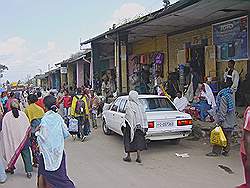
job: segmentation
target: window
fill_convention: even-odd
[[[111,111],[117,111],[119,104],[121,100],[119,99],[117,100],[116,100],[111,109]]]
[[[122,99],[119,106],[119,112],[121,113],[125,113],[125,109],[127,101],[126,99]]]
[[[146,112],[159,111],[175,111],[177,110],[170,100],[166,98],[146,98],[144,99],[140,99],[141,103],[144,105]]]

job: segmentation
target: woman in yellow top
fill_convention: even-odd
[[[78,120],[78,132],[77,137],[83,141],[85,140],[90,133],[89,112],[89,107],[86,96],[84,95],[82,95],[82,91],[81,88],[79,88],[77,89],[77,93],[73,98],[71,108],[71,116]]]
[[[27,116],[30,122],[31,128],[31,138],[30,138],[32,154],[33,158],[33,167],[38,167],[39,161],[40,153],[37,141],[37,137],[35,135],[35,130],[40,124],[41,120],[44,115],[44,110],[39,106],[35,104],[38,100],[38,98],[36,95],[32,94],[28,96],[28,102],[29,106],[25,108],[25,113]]]

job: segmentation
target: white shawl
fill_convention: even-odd
[[[208,103],[208,104],[212,106],[212,108],[216,107],[215,97],[214,96],[212,90],[208,84],[204,83],[203,83],[205,87],[205,92],[203,91],[201,91],[201,96],[205,97]]]
[[[128,123],[131,129],[131,142],[133,141],[134,137],[134,133],[136,129],[137,126],[139,126],[144,129],[147,121],[146,118],[146,114],[142,104],[139,101],[137,92],[132,90],[129,94],[129,98],[128,102],[126,106],[126,110],[125,119]]]

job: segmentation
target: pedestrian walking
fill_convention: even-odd
[[[60,103],[58,104],[63,103],[63,107],[64,115],[62,115],[66,118],[68,117],[70,113],[70,109],[72,100],[72,98],[69,94],[69,91],[67,89],[64,91],[64,95],[59,102]]]
[[[2,130],[0,138],[2,143],[4,160],[7,161],[7,167],[6,172],[12,174],[14,174],[15,166],[16,162],[20,155],[21,154],[24,164],[26,173],[28,178],[31,178],[33,169],[32,168],[31,158],[29,146],[29,138],[31,130],[29,120],[25,113],[19,110],[19,104],[17,100],[13,100],[10,105],[11,111],[5,114],[5,115],[3,119],[3,123]]]
[[[235,107],[233,97],[233,91],[226,83],[226,87],[219,92],[216,99],[217,107],[215,121],[217,125],[222,127],[224,133],[227,140],[227,146],[223,148],[219,146],[213,146],[212,152],[207,154],[207,156],[218,156],[221,154],[225,156],[228,156],[230,150],[231,138],[232,132],[236,124]]]
[[[4,108],[0,99],[0,132],[2,129],[2,122],[3,118],[5,111],[4,113]]]
[[[8,100],[7,92],[5,90],[1,95],[1,102],[3,106],[4,112],[5,114],[7,111],[7,109],[6,104]]]
[[[75,95],[76,94],[74,89],[71,85],[69,88],[69,95],[73,98]]]
[[[101,93],[102,95],[105,99],[107,102],[107,93],[108,87],[107,89],[108,85],[108,79],[105,73],[102,78]]]
[[[6,103],[6,108],[7,112],[11,111],[11,104],[13,100],[16,100],[15,95],[14,91],[13,93],[12,91],[9,95],[9,97]]]
[[[245,181],[246,183],[238,187],[239,188],[250,188],[250,107],[249,105],[244,114],[244,118],[243,133],[243,137],[242,137],[240,150],[243,166],[245,174]]]
[[[34,103],[36,103],[38,99],[36,95],[32,94],[27,97],[29,106],[25,108],[25,113],[29,119],[30,124],[31,128],[31,136],[30,138],[32,155],[33,159],[33,167],[35,167],[37,168],[39,164],[40,153],[39,148],[37,141],[37,137],[35,135],[35,129],[40,125],[42,117],[44,116],[44,110],[39,106]]]
[[[98,110],[100,102],[100,100],[96,94],[95,95],[94,89],[91,89],[90,92],[90,108],[91,110],[90,114],[93,128],[96,129],[97,129],[97,118]]]
[[[239,73],[235,70],[234,65],[235,67],[235,61],[233,60],[229,60],[228,63],[228,67],[224,74],[224,80],[227,85],[230,86],[230,87],[233,91],[233,96],[234,104],[236,104],[235,101],[235,95],[237,91],[239,83]]]
[[[60,89],[56,96],[55,96],[57,100],[57,104],[56,102],[58,108],[58,112],[63,118],[64,114],[64,110],[63,103],[61,103],[62,98],[63,100],[64,95],[64,91],[61,89]]]
[[[37,97],[38,99],[36,103],[36,105],[40,106],[43,110],[45,110],[43,100],[44,100],[42,96],[42,92],[38,91],[37,93]]]
[[[73,188],[75,187],[73,183],[69,178],[67,174],[66,167],[66,156],[64,150],[64,140],[70,135],[65,124],[63,119],[57,112],[56,102],[56,98],[52,96],[48,96],[44,98],[44,103],[46,112],[44,116],[41,121],[41,125],[37,129],[36,135],[37,137],[38,143],[40,147],[41,155],[39,163],[38,174],[38,188]]]
[[[85,97],[82,93],[81,87],[77,89],[77,93],[73,98],[71,108],[71,116],[76,119],[78,120],[78,135],[77,133],[78,138],[82,140],[83,141],[86,139],[90,132],[89,117],[89,104],[88,104],[86,96]]]
[[[143,107],[138,98],[138,93],[135,91],[130,91],[129,95],[129,99],[127,105],[126,104],[125,122],[125,126],[122,126],[122,130],[124,137],[124,143],[125,153],[128,155],[122,159],[126,162],[131,162],[131,158],[130,153],[133,152],[137,152],[137,157],[136,162],[140,163],[142,162],[141,157],[141,151],[145,150],[147,149],[145,137],[145,129],[147,120],[146,117],[145,111]]]

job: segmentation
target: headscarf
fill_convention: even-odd
[[[10,104],[10,108],[13,109],[20,109],[20,105],[17,99],[13,99]]]
[[[232,112],[234,109],[235,104],[234,103],[233,97],[232,94],[233,96],[233,91],[232,89],[228,87],[229,88],[225,88],[223,89],[218,93],[216,101],[218,110],[221,104],[221,98],[224,97],[226,99],[227,103],[227,112]]]
[[[212,108],[216,107],[216,104],[214,96],[212,90],[208,84],[204,83],[203,84],[205,87],[205,92],[203,91],[201,91],[201,96],[205,97],[208,103],[208,104],[212,106]]]
[[[63,158],[64,144],[64,139],[68,137],[69,133],[63,119],[62,118],[59,114],[54,112],[55,111],[49,110],[51,111],[46,112],[43,118],[42,118],[40,126],[41,126],[40,130],[36,133],[37,139],[40,149],[40,151],[43,156],[45,166],[45,170],[50,171],[54,171],[58,170],[61,164]]]
[[[137,127],[138,126],[142,128],[145,128],[145,125],[147,121],[146,118],[146,114],[144,109],[142,105],[139,100],[137,92],[132,90],[131,92],[130,90],[128,102],[126,106],[126,110],[125,119],[128,123],[131,129],[131,142],[133,141],[134,137],[134,133]]]

